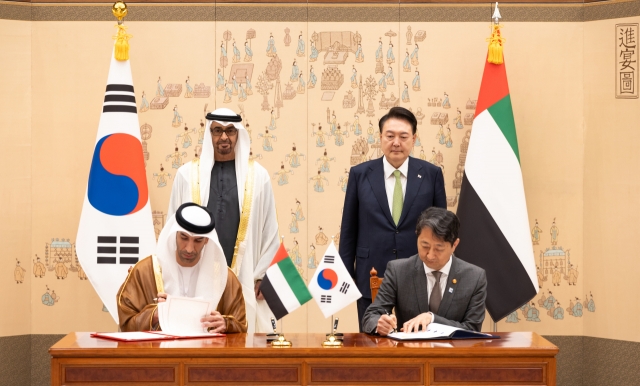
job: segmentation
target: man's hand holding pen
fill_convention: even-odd
[[[397,328],[397,320],[395,315],[386,313],[380,316],[377,325],[377,333],[382,336],[386,336],[392,332],[395,332]]]

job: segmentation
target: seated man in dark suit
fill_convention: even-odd
[[[363,322],[363,330],[367,333],[375,333],[385,336],[401,325],[401,331],[412,332],[425,329],[432,322],[480,332],[485,315],[485,304],[487,284],[485,271],[454,256],[454,251],[459,243],[458,232],[460,224],[455,214],[445,209],[432,207],[422,212],[418,220],[416,228],[418,253],[406,259],[400,259],[389,262],[384,276],[384,280],[374,301],[366,310]],[[395,306],[395,315],[391,314]]]

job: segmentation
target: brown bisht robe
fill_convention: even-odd
[[[149,256],[136,264],[130,271],[125,281],[119,290],[117,296],[119,323],[121,331],[150,331],[161,327],[152,325],[153,315],[158,305],[153,299],[157,297],[158,291],[153,266],[152,257]],[[226,286],[216,310],[223,315],[230,315],[226,318],[227,326],[226,333],[238,333],[247,331],[245,307],[241,284],[233,272],[229,269]]]

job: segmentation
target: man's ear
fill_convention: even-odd
[[[460,241],[460,240],[458,237],[454,243],[453,242],[452,249],[453,247],[452,253],[454,252]]]

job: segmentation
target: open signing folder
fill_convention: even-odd
[[[209,301],[199,298],[178,297],[169,295],[166,301],[158,304],[157,314],[162,331],[134,332],[100,333],[91,334],[95,337],[124,341],[141,341],[164,340],[195,338],[208,338],[218,336],[224,336],[224,334],[206,332],[206,327],[202,327],[201,318],[210,313],[211,305]]]
[[[387,337],[398,340],[429,340],[452,339],[492,339],[499,338],[499,336],[467,330],[451,326],[435,323],[430,323],[425,331],[411,332],[412,333],[402,332],[397,332],[389,334]]]

